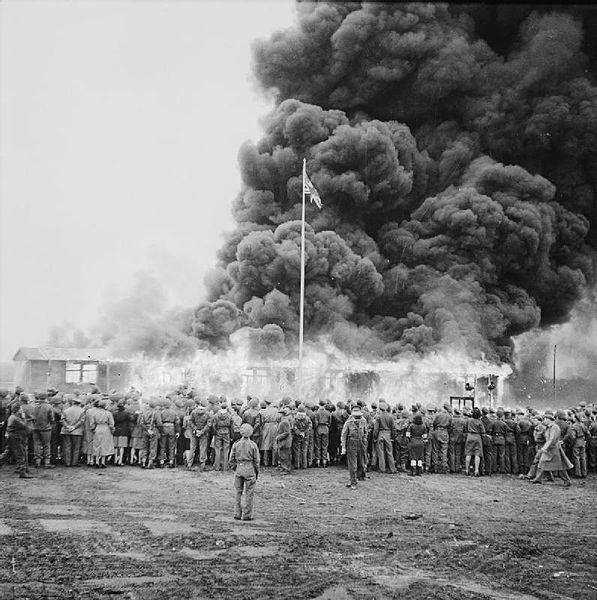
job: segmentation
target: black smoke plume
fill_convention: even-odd
[[[264,92],[276,96],[276,107],[265,122],[264,137],[256,144],[246,143],[239,154],[243,186],[232,208],[239,227],[227,237],[209,281],[209,299],[195,310],[192,331],[204,348],[225,348],[233,331],[247,327],[256,350],[266,344],[279,358],[294,348],[298,335],[302,158],[324,204],[322,209],[307,205],[305,339],[326,338],[347,354],[386,359],[449,348],[498,361],[512,361],[512,336],[565,321],[586,288],[594,283],[594,261],[597,244],[597,162],[596,11],[590,7],[351,3],[297,3],[297,25],[254,44],[254,73]]]

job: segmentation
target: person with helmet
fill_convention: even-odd
[[[249,521],[253,520],[253,500],[255,485],[259,475],[260,455],[258,445],[250,438],[254,430],[249,423],[243,423],[240,427],[241,439],[233,443],[230,455],[230,466],[235,472],[234,482],[235,494],[235,506],[234,519],[238,520]],[[244,509],[243,506],[243,495],[244,497]]]
[[[180,424],[174,403],[165,399],[162,403],[163,407],[160,414],[162,423],[160,441],[160,467],[164,468],[167,459],[169,468],[175,468],[176,460],[176,451],[177,443],[180,433]]]
[[[43,458],[43,464],[44,468],[55,468],[51,463],[51,435],[55,417],[52,408],[48,402],[46,392],[39,392],[35,394],[37,400],[34,407],[33,435],[34,445],[35,467],[40,468]]]
[[[199,471],[204,472],[208,457],[210,431],[212,428],[212,417],[208,411],[206,401],[201,401],[192,411],[190,415],[190,419],[192,426],[193,435],[190,439],[190,448],[187,457],[187,469],[192,469],[194,458],[196,454],[199,462]]]
[[[530,482],[534,484],[540,484],[543,474],[548,472],[552,473],[562,479],[565,487],[569,487],[571,483],[567,472],[573,465],[568,459],[562,447],[562,443],[561,430],[552,411],[547,409],[544,413],[544,419],[546,423],[547,429],[545,433],[545,442],[537,451],[538,461],[536,475]]]

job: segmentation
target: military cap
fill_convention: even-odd
[[[34,395],[37,399],[42,400],[46,400],[48,396],[46,392],[41,392],[41,391],[39,392],[35,392]]]
[[[555,420],[555,417],[553,411],[549,409],[545,410],[543,415],[545,418],[549,418],[551,420]]]
[[[579,404],[580,407],[582,408],[586,408],[587,405],[585,401],[581,401]],[[0,394],[1,396],[1,392]]]
[[[9,391],[6,389],[2,388],[1,390],[0,388],[0,398],[3,398],[8,396],[9,395]]]
[[[360,418],[362,417],[362,413],[361,409],[357,406],[352,409],[351,414],[353,417]]]
[[[398,402],[397,409],[400,411],[404,410],[404,407],[403,403],[400,402],[399,404]]]
[[[371,404],[371,407],[374,408],[378,408],[378,406],[377,402],[373,401]]]
[[[303,404],[299,404],[299,405],[297,408],[297,412],[302,413],[306,413],[306,406]]]
[[[568,418],[568,414],[564,410],[560,409],[558,409],[555,414],[555,418],[561,419],[563,420]]]
[[[461,415],[461,411],[457,408],[454,408],[453,411],[455,416],[459,416]]]
[[[269,398],[265,398],[264,401],[266,405],[270,405],[272,404],[272,400]]]
[[[428,405],[430,406],[427,406],[427,411],[431,413],[437,412],[437,410],[436,406],[432,405]]]
[[[489,408],[485,406],[484,405],[481,409],[482,414],[483,414],[487,415],[489,412]]]

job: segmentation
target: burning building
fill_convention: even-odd
[[[238,228],[227,236],[209,281],[208,300],[197,307],[188,331],[203,347],[217,352],[230,347],[232,333],[246,330],[255,360],[286,359],[294,355],[298,338],[302,159],[322,200],[323,208],[307,205],[305,313],[305,339],[314,343],[324,338],[347,357],[371,363],[399,363],[450,351],[500,366],[515,363],[513,339],[520,334],[566,321],[573,306],[594,285],[594,258],[597,245],[594,156],[597,148],[596,42],[591,34],[596,14],[587,7],[360,3],[297,3],[297,25],[254,44],[254,73],[262,89],[276,98],[276,107],[265,121],[262,140],[242,146],[239,157],[243,185],[232,207]]]

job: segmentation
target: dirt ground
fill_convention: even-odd
[[[0,470],[0,599],[95,599],[314,598],[325,600],[406,598],[515,600],[580,598],[597,599],[597,479],[594,475],[565,489],[557,484],[534,486],[510,476],[482,478],[448,475],[409,476],[372,474],[354,490],[346,489],[347,471],[339,467],[303,471],[284,477],[267,468],[260,476],[255,497],[255,521],[233,521],[233,473],[189,472],[182,469],[145,471],[137,468],[39,470],[33,480],[20,480],[6,466]]]

